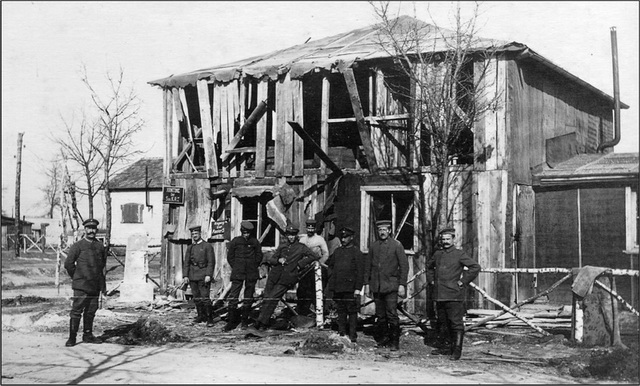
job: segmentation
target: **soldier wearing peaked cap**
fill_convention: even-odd
[[[263,255],[260,243],[254,235],[254,225],[248,221],[241,221],[241,235],[234,238],[229,242],[228,247],[227,260],[232,269],[230,278],[231,282],[231,287],[228,294],[228,305],[227,324],[222,328],[226,331],[234,330],[241,321],[243,330],[249,325],[249,316],[254,297],[256,283],[259,278],[259,267],[263,259]],[[244,284],[244,289],[243,304],[240,310],[238,309],[239,295]]]
[[[201,226],[190,226],[192,242],[186,249],[182,272],[183,274],[183,283],[188,283],[191,289],[197,313],[195,320],[196,323],[207,322],[207,327],[213,326],[213,314],[212,305],[210,297],[210,288],[213,280],[213,276],[215,265],[215,254],[212,246],[201,238]]]
[[[264,263],[271,265],[263,295],[263,302],[260,310],[260,314],[252,329],[257,330],[262,330],[267,328],[271,316],[275,310],[280,299],[284,294],[296,284],[299,279],[299,273],[310,263],[321,258],[305,245],[300,243],[297,236],[299,230],[290,225],[285,228],[286,243],[281,244],[276,250],[272,256],[265,259]]]
[[[306,221],[306,234],[301,235],[299,239],[301,243],[310,248],[315,254],[320,256],[319,263],[321,267],[320,276],[320,285],[323,289],[326,285],[326,279],[328,274],[326,262],[329,257],[329,253],[327,244],[324,238],[316,233],[317,220],[311,218]],[[296,292],[297,303],[296,310],[300,315],[307,315],[311,314],[311,304],[315,304],[316,294],[316,275],[314,271],[310,270],[305,273],[300,279]]]
[[[372,295],[375,304],[376,322],[376,340],[379,347],[390,347],[394,351],[398,351],[401,332],[397,310],[398,296],[402,297],[406,296],[406,290],[408,271],[408,260],[402,244],[391,237],[391,220],[381,220],[376,223],[379,238],[371,243],[365,262],[364,276],[365,292]]]
[[[337,320],[339,333],[342,337],[348,333],[349,337],[352,342],[356,342],[357,338],[357,321],[358,311],[360,307],[360,293],[363,286],[364,272],[364,256],[353,242],[355,233],[351,228],[344,227],[339,230],[338,234],[341,244],[329,258],[327,264],[329,268],[330,274],[327,287],[327,296],[332,298],[336,304],[338,318]]]
[[[76,336],[79,328],[81,317],[83,321],[83,335],[82,342],[87,343],[102,343],[92,333],[94,318],[99,305],[100,292],[105,292],[105,277],[106,251],[102,243],[96,237],[98,221],[94,219],[88,219],[83,222],[85,229],[85,234],[83,238],[72,245],[64,263],[65,268],[72,279],[73,299],[72,308],[70,314],[70,334],[65,346],[70,347],[76,345]]]
[[[431,352],[435,355],[452,355],[451,360],[457,360],[461,358],[464,332],[463,318],[465,313],[464,305],[465,287],[476,278],[481,269],[480,265],[463,250],[454,247],[455,230],[447,227],[440,232],[440,239],[441,249],[435,251],[426,263],[426,269],[427,283],[431,286],[436,304],[438,338],[436,344],[437,349]],[[468,269],[464,270],[465,265]]]

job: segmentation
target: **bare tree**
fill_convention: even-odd
[[[66,183],[65,190],[71,198],[74,217],[82,217],[77,208],[77,203],[75,197],[76,192],[88,197],[88,217],[94,217],[94,205],[93,200],[103,187],[104,179],[101,172],[103,161],[93,145],[99,141],[98,125],[89,121],[86,113],[81,111],[81,118],[77,124],[73,118],[69,120],[61,117],[64,128],[64,134],[53,139],[61,148]],[[81,175],[83,184],[77,186],[75,178],[71,178],[72,173]],[[69,172],[67,160],[71,161],[75,167]]]
[[[112,211],[109,184],[110,178],[117,165],[140,154],[141,150],[136,150],[133,141],[133,136],[142,129],[144,122],[139,113],[140,101],[133,87],[127,88],[124,84],[124,72],[121,67],[116,78],[107,73],[106,77],[108,85],[108,92],[100,93],[89,79],[86,66],[82,75],[82,81],[88,89],[94,106],[97,110],[97,119],[95,128],[96,138],[91,143],[92,148],[99,156],[102,169],[103,182],[101,186],[104,190],[106,207],[106,238],[108,246],[111,234]]]
[[[57,157],[49,162],[48,165],[44,171],[46,178],[46,184],[38,189],[43,193],[46,203],[46,216],[53,219],[53,214],[56,207],[61,207],[61,191],[60,186],[63,180],[62,178],[63,172],[63,164],[61,158]]]
[[[480,45],[476,25],[480,7],[476,2],[469,20],[463,20],[459,4],[454,10],[454,29],[440,28],[429,14],[432,24],[427,24],[415,19],[410,25],[399,23],[400,19],[391,15],[390,2],[370,3],[379,21],[379,44],[391,56],[414,86],[414,92],[396,87],[392,91],[412,100],[415,115],[410,137],[414,140],[419,138],[428,152],[423,152],[421,165],[430,165],[435,178],[434,191],[424,192],[424,183],[420,184],[422,205],[430,206],[434,203],[431,218],[425,218],[424,211],[420,210],[420,220],[425,230],[430,228],[430,233],[422,236],[435,242],[435,234],[441,229],[451,225],[452,211],[450,204],[459,198],[460,188],[452,189],[455,174],[468,169],[479,156],[473,154],[473,126],[485,113],[494,107],[499,97],[487,97],[487,90],[491,85],[491,80],[487,79],[488,59],[494,57],[496,49],[484,39]],[[425,39],[428,35],[436,38]]]

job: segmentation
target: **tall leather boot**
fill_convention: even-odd
[[[452,332],[448,328],[444,327],[447,329],[442,331],[442,334],[439,334],[439,338],[441,335],[441,343],[436,350],[432,350],[431,355],[451,355],[453,351],[454,339],[452,336]]]
[[[378,326],[378,334],[377,347],[388,347],[391,341],[390,332],[388,324],[386,321],[381,323]]]
[[[345,336],[347,333],[347,315],[345,312],[342,312],[338,313],[337,321],[338,327],[338,332],[340,336]]]
[[[241,329],[243,330],[247,329],[250,323],[250,318],[249,320],[251,310],[250,306],[249,306],[244,305],[241,309]]]
[[[65,344],[66,347],[71,347],[75,345],[76,343],[76,338],[78,330],[79,330],[80,320],[79,318],[70,318],[70,324],[69,337]]]
[[[393,351],[398,351],[399,349],[399,341],[401,333],[401,329],[399,325],[395,325],[397,326],[392,326],[390,327],[391,331],[390,337],[391,336],[389,345],[392,352]]]
[[[195,323],[201,323],[206,321],[206,318],[204,314],[203,305],[200,301],[195,301],[196,310],[197,314],[193,321]]]
[[[348,315],[349,335],[350,341],[354,343],[357,341],[357,323],[358,319],[357,317],[357,313],[351,313]]]
[[[238,308],[234,305],[235,306],[230,307],[228,311],[227,318],[227,322],[223,329],[225,331],[230,331],[234,329],[238,326],[239,322]]]
[[[451,360],[459,360],[461,356],[462,352],[463,339],[464,335],[464,331],[455,331],[454,333],[455,339],[453,347]]]
[[[203,305],[205,317],[206,317],[206,327],[210,327],[214,326],[213,315],[213,307],[211,301],[207,300]]]
[[[94,317],[85,315],[83,317],[83,335],[82,339],[83,343],[99,344],[103,342],[92,334],[93,322]]]

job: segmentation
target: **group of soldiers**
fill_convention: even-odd
[[[394,351],[398,351],[401,329],[398,314],[398,300],[407,296],[408,260],[402,244],[391,236],[391,220],[376,221],[377,239],[370,244],[368,254],[363,254],[354,242],[355,230],[343,226],[329,244],[317,232],[315,220],[311,219],[306,222],[306,234],[298,237],[299,229],[289,224],[284,231],[286,239],[270,256],[263,256],[261,244],[254,235],[254,225],[249,221],[241,221],[241,235],[234,238],[228,244],[227,260],[232,270],[230,276],[231,286],[226,297],[227,305],[227,322],[222,330],[229,331],[240,326],[257,332],[268,328],[271,317],[285,293],[297,285],[297,314],[311,315],[311,305],[316,293],[316,280],[312,263],[318,261],[321,268],[324,300],[332,300],[336,307],[338,331],[341,336],[348,336],[352,342],[357,342],[357,323],[363,295],[373,299],[375,307],[375,338],[378,347],[387,347]],[[437,314],[436,323],[438,335],[434,355],[450,355],[455,361],[461,357],[464,329],[463,325],[465,288],[479,273],[480,267],[465,251],[454,247],[455,229],[447,228],[440,232],[440,247],[426,262],[427,281]],[[95,238],[98,222],[91,219],[84,222],[86,236],[71,247],[64,265],[73,280],[74,299],[70,317],[70,334],[66,347],[75,345],[81,316],[84,320],[83,343],[101,343],[91,332],[100,292],[105,291],[104,272],[106,257],[102,243]],[[213,326],[213,307],[210,295],[216,261],[213,247],[202,239],[200,226],[190,227],[192,243],[187,247],[183,263],[183,284],[189,284],[197,312],[195,322]],[[250,316],[257,281],[261,278],[261,271],[268,271],[258,318],[252,323]],[[243,287],[242,305],[238,307]]]

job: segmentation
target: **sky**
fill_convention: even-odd
[[[211,1],[70,2],[54,1],[46,2],[2,1],[2,211],[10,216],[14,214],[17,146],[18,133],[23,132],[20,214],[29,217],[40,216],[46,212],[41,189],[47,182],[43,172],[57,151],[51,138],[63,129],[62,119],[77,119],[82,109],[87,109],[90,103],[87,90],[80,80],[81,69],[85,65],[91,82],[103,88],[106,73],[116,74],[120,67],[124,70],[126,86],[133,87],[142,102],[141,116],[146,123],[143,131],[133,139],[145,156],[161,157],[163,153],[162,91],[146,82],[168,76],[238,60],[303,43],[308,39],[317,39],[373,24],[378,21],[369,3],[358,1],[265,1],[241,2]],[[613,97],[613,89],[610,27],[616,26],[619,57],[620,90],[621,100],[631,107],[621,112],[621,141],[613,150],[618,153],[639,151],[639,3],[635,1],[576,2],[501,1],[480,3],[478,36],[522,43],[552,62]],[[415,16],[424,21],[449,28],[453,26],[452,12],[456,3],[442,1],[392,2],[392,9],[400,15]],[[104,202],[96,199],[96,217],[100,219],[104,212]],[[460,2],[464,17],[474,5],[470,2]],[[86,201],[80,201],[80,209],[83,214],[89,210]]]

